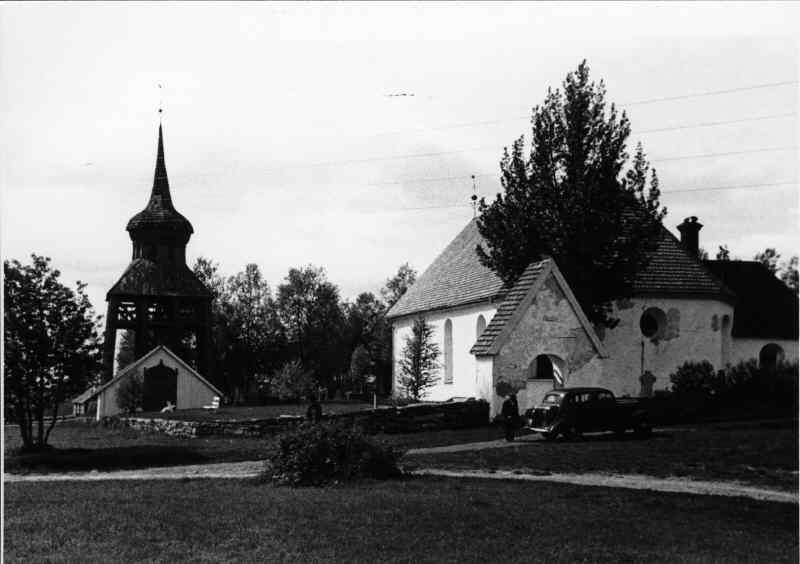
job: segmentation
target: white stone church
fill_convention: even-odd
[[[753,357],[766,364],[798,358],[798,297],[757,261],[705,261],[698,258],[698,236],[702,225],[692,216],[679,225],[680,241],[664,227],[658,247],[647,267],[636,277],[632,299],[616,301],[612,315],[621,321],[613,330],[596,330],[587,319],[553,259],[532,263],[510,289],[479,260],[474,248],[483,241],[474,219],[466,226],[388,312],[393,325],[393,393],[398,394],[398,360],[415,317],[422,315],[434,328],[442,353],[439,379],[425,399],[444,400],[454,397],[474,397],[488,400],[495,415],[507,389],[516,390],[521,410],[536,404],[553,386],[602,386],[621,396],[650,396],[654,390],[670,388],[669,375],[687,360],[707,360],[718,369]]]

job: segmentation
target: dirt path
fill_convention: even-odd
[[[705,481],[680,478],[659,478],[647,475],[590,473],[578,474],[545,473],[535,474],[526,474],[519,471],[481,471],[430,469],[417,469],[412,474],[458,478],[471,478],[526,481],[527,482],[553,482],[589,486],[634,489],[688,494],[744,497],[759,500],[798,504],[798,493],[751,486],[737,482]]]
[[[549,473],[527,474],[520,471],[484,471],[428,469],[415,469],[411,473],[418,476],[435,476],[460,478],[514,480],[530,482],[551,482],[590,486],[610,487],[692,494],[743,497],[760,500],[790,503],[798,503],[798,493],[756,487],[734,482],[719,482],[692,480],[681,478],[659,478],[643,475],[623,475],[596,473],[574,474]],[[54,474],[32,474],[26,475],[4,474],[3,481],[7,483],[67,481],[138,480],[234,479],[256,478],[262,467],[262,461],[243,462],[181,466],[105,472],[89,472]]]

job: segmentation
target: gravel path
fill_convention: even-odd
[[[759,500],[789,503],[798,503],[798,493],[755,487],[734,482],[703,481],[680,478],[659,478],[643,475],[625,475],[594,473],[575,474],[547,473],[530,474],[519,471],[488,471],[425,469],[416,469],[410,472],[418,476],[435,476],[458,478],[516,480],[530,482],[552,482],[591,486],[609,487],[704,495],[744,497]],[[3,481],[7,483],[68,481],[139,480],[233,479],[256,478],[262,467],[263,461],[248,461],[244,462],[182,466],[104,472],[81,472],[57,474],[4,474]]]
[[[418,469],[412,474],[458,478],[471,478],[564,483],[587,486],[608,487],[703,495],[743,497],[759,500],[798,504],[798,493],[785,491],[754,487],[736,482],[710,481],[693,480],[682,478],[659,478],[645,475],[629,474],[611,474],[595,473],[573,474],[548,473],[526,474],[519,471],[497,471],[493,472],[462,470]]]

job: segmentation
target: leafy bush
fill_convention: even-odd
[[[144,389],[142,379],[137,375],[133,375],[129,377],[122,379],[117,390],[116,397],[117,406],[125,413],[130,414],[134,413],[143,406],[143,401]]]
[[[751,403],[784,407],[796,406],[798,398],[798,363],[780,362],[772,370],[761,367],[756,359],[749,359],[715,373],[712,365],[708,362],[687,362],[680,366],[675,373],[670,375],[673,391],[678,401],[698,401],[702,403],[711,400],[717,406],[743,406]]]
[[[798,364],[782,361],[773,369],[760,368],[757,359],[751,359],[739,363],[729,368],[726,377],[726,396],[733,401],[754,400],[781,406],[788,406],[797,405],[798,385]]]
[[[304,423],[283,433],[276,438],[273,452],[266,462],[263,477],[275,483],[294,487],[305,486],[321,486],[337,482],[363,478],[387,479],[402,476],[397,464],[403,453],[370,439],[358,428],[332,424],[312,424]]]
[[[294,360],[285,363],[277,370],[272,374],[269,384],[270,394],[283,400],[299,400],[314,390],[314,381],[312,371],[305,368],[299,360]]]
[[[679,366],[675,373],[670,374],[670,380],[672,384],[672,390],[676,395],[683,396],[697,396],[707,398],[714,396],[720,390],[720,384],[719,379],[713,367],[710,362],[705,360],[700,362],[687,361],[683,365]]]

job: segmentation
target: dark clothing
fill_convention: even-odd
[[[502,406],[501,413],[504,422],[505,434],[505,439],[508,441],[513,441],[516,428],[517,428],[519,419],[519,412],[516,397],[512,396],[505,400]]]
[[[322,412],[321,405],[317,401],[313,401],[309,406],[306,413],[306,418],[309,422],[313,423],[317,423],[321,421],[322,417]]]

